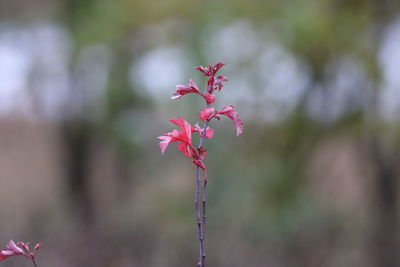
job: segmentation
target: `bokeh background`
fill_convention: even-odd
[[[218,97],[217,106],[235,105],[244,123],[244,134],[237,138],[231,121],[225,119],[213,124],[217,135],[207,143],[209,156],[207,162],[209,174],[207,248],[207,266],[252,267],[335,267],[339,266],[388,267],[400,266],[399,222],[400,94],[400,2],[396,0],[300,0],[287,1],[267,0],[173,0],[155,1],[133,0],[0,0],[0,241],[5,245],[9,239],[44,243],[38,259],[41,267],[88,266],[104,267],[145,266],[195,266],[197,259],[197,234],[193,204],[195,175],[193,165],[172,147],[161,157],[156,136],[173,128],[168,118],[184,115],[191,123],[198,121],[197,112],[203,105],[198,97],[190,95],[175,101],[169,99],[177,84],[184,84],[191,77],[200,85],[206,80],[192,68],[197,65],[209,65],[221,60],[227,64],[221,71],[230,79]],[[1,262],[1,266],[31,266],[25,258],[14,258]]]

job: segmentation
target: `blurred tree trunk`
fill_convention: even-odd
[[[137,97],[129,81],[129,73],[134,59],[131,53],[130,40],[122,36],[119,40],[115,42],[114,56],[116,62],[113,66],[110,72],[109,84],[107,90],[107,96],[105,100],[105,111],[101,127],[103,132],[115,148],[116,172],[118,196],[122,200],[130,194],[133,182],[131,169],[135,158],[135,153],[134,149],[135,145],[132,140],[133,128],[129,132],[122,130],[120,125],[116,122],[126,117],[126,114],[134,112],[134,108],[143,107],[145,101]]]
[[[68,202],[72,204],[71,208],[74,212],[74,215],[85,223],[89,223],[93,221],[93,204],[90,191],[89,176],[90,178],[90,161],[91,129],[89,123],[82,119],[76,119],[63,121],[60,126],[64,156],[64,172],[66,176],[67,189],[69,195]]]
[[[374,205],[371,209],[373,224],[371,243],[372,255],[374,259],[374,265],[378,267],[385,266],[400,266],[399,247],[398,203],[399,185],[397,170],[397,153],[391,153],[391,150],[385,150],[377,137],[373,137],[369,145],[369,156],[374,165],[373,181],[374,197]]]

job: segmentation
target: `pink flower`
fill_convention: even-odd
[[[176,85],[176,90],[173,94],[171,98],[172,99],[177,99],[181,97],[186,94],[190,93],[194,93],[202,95],[198,87],[193,80],[189,80],[189,84],[187,85]]]
[[[237,135],[238,137],[243,131],[243,122],[239,119],[238,118],[238,113],[234,110],[234,106],[233,105],[229,105],[220,109],[217,113],[217,114],[224,115],[228,117],[232,120],[234,124],[236,129]]]
[[[0,249],[0,261],[12,256],[16,256],[19,255],[24,256],[28,258],[35,263],[35,253],[40,249],[41,245],[40,243],[35,245],[34,250],[31,252],[29,249],[29,243],[19,242],[17,244],[12,240],[10,240],[6,247],[6,249]]]

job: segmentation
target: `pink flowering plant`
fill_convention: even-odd
[[[38,266],[36,262],[36,252],[40,249],[41,245],[40,243],[36,244],[34,247],[33,251],[30,251],[29,247],[29,243],[22,242],[18,242],[16,243],[12,240],[10,240],[5,249],[0,249],[0,261],[1,261],[10,257],[15,256],[23,256],[31,260],[34,266],[36,267]]]
[[[190,79],[188,85],[177,85],[171,99],[177,99],[189,93],[193,93],[201,96],[204,100],[206,105],[199,113],[199,118],[203,121],[203,125],[196,124],[192,125],[183,117],[178,117],[169,120],[180,128],[179,130],[175,129],[158,137],[161,140],[159,144],[162,153],[164,153],[170,143],[177,142],[179,150],[187,157],[191,159],[196,169],[195,206],[199,243],[199,256],[198,267],[204,267],[206,254],[204,244],[206,225],[206,188],[208,179],[206,166],[204,162],[206,155],[206,150],[204,146],[205,139],[212,139],[215,130],[209,127],[210,122],[214,119],[220,120],[221,116],[226,116],[232,120],[236,129],[236,134],[239,136],[243,131],[243,123],[239,118],[234,106],[230,105],[222,108],[218,110],[212,106],[216,100],[215,91],[220,92],[224,85],[223,83],[228,79],[223,75],[216,76],[218,70],[226,64],[219,62],[212,66],[207,67],[199,66],[194,69],[201,72],[208,78],[205,91],[201,91],[194,81]],[[200,134],[199,142],[196,147],[192,141],[192,134]],[[202,196],[202,208],[199,208],[200,192]],[[201,171],[203,174],[201,178]]]

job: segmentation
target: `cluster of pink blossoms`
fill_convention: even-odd
[[[240,135],[243,131],[243,122],[238,118],[238,114],[233,105],[226,106],[218,110],[211,106],[216,100],[215,91],[221,91],[224,82],[228,79],[223,75],[216,76],[216,74],[221,67],[226,64],[219,62],[213,66],[206,67],[200,66],[194,68],[208,77],[207,86],[206,90],[203,93],[192,79],[187,85],[177,85],[175,93],[172,95],[171,99],[177,99],[189,93],[194,93],[203,97],[207,105],[199,114],[200,119],[205,122],[203,128],[196,124],[193,126],[183,117],[174,118],[169,121],[180,127],[180,131],[175,129],[171,132],[164,134],[158,138],[162,140],[159,144],[162,153],[164,153],[169,143],[179,142],[178,149],[186,156],[192,159],[193,163],[204,171],[205,169],[204,160],[206,156],[206,151],[202,145],[202,141],[197,149],[192,145],[192,133],[196,132],[200,134],[200,137],[209,139],[213,137],[214,131],[212,128],[208,127],[208,123],[214,118],[219,120],[221,115],[229,117],[233,122],[236,128],[237,135]]]
[[[41,245],[40,243],[36,244],[34,247],[33,251],[29,251],[29,243],[19,242],[17,244],[12,240],[11,239],[5,249],[0,249],[0,261],[12,256],[18,256],[16,255],[24,256],[31,260],[34,264],[36,267],[35,257],[35,253],[40,249]]]

